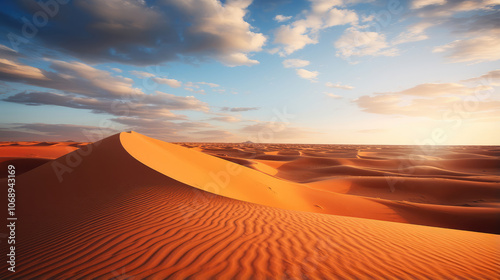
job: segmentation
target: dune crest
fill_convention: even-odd
[[[351,279],[411,278],[422,279],[497,279],[499,235],[315,213],[331,211],[355,213],[365,211],[374,216],[394,215],[399,218],[395,212],[379,213],[371,210],[392,209],[366,198],[312,189],[242,166],[237,176],[251,181],[231,179],[217,194],[202,190],[204,185],[214,180],[209,172],[231,172],[234,163],[196,151],[149,138],[136,133],[122,133],[107,138],[40,166],[19,176],[17,182],[18,216],[22,218],[17,227],[17,253],[20,257],[16,273],[11,275],[5,268],[5,261],[0,272],[1,279],[118,279],[134,277],[141,279],[211,279],[324,279],[328,278]],[[291,199],[302,197],[297,204],[298,211],[286,209],[296,207],[279,196]],[[54,166],[71,167],[59,175]],[[1,242],[0,248],[6,251],[7,242]],[[321,206],[330,199],[332,205]],[[274,191],[266,189],[269,183]],[[254,187],[258,195],[252,193]]]

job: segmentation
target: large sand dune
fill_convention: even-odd
[[[160,141],[133,132],[115,135],[72,152],[53,161],[41,162],[39,166],[17,177],[17,272],[13,274],[2,268],[0,278],[19,279],[126,279],[130,277],[158,279],[208,279],[374,279],[497,279],[500,254],[498,235],[439,227],[456,228],[496,233],[500,212],[497,207],[499,186],[493,165],[486,164],[469,169],[454,156],[426,158],[427,166],[461,174],[428,174],[397,172],[397,161],[390,155],[373,151],[363,153],[349,147],[328,151],[320,147],[276,146],[206,145],[184,144],[192,149]],[[471,160],[498,160],[498,155],[484,151],[478,153],[466,151]],[[385,191],[383,181],[388,178],[404,179]],[[359,174],[354,169],[384,172],[389,175]],[[328,169],[337,166],[350,166],[354,168],[340,172]],[[477,202],[474,208],[460,204]],[[2,250],[6,251],[7,242],[1,242]],[[416,196],[423,201],[412,201]]]

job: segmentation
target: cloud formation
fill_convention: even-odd
[[[311,1],[311,9],[305,13],[304,18],[295,21],[287,25],[282,25],[275,31],[274,38],[274,43],[282,45],[279,53],[283,56],[291,54],[296,51],[301,49],[310,44],[314,44],[318,43],[319,32],[324,29],[334,26],[358,23],[358,16],[354,11],[346,9],[339,9],[335,6],[342,4],[342,1]]]
[[[304,67],[310,64],[310,62],[306,60],[298,59],[287,59],[283,61],[283,66],[286,68],[297,68]]]
[[[54,15],[49,24],[37,30],[34,39],[48,47],[60,50],[89,62],[99,62],[110,61],[143,66],[190,57],[198,60],[215,59],[229,66],[252,65],[259,63],[249,57],[249,53],[260,51],[266,40],[264,34],[252,32],[252,26],[244,19],[251,1],[245,0],[228,0],[223,3],[217,0],[206,0],[190,1],[170,0],[151,2],[131,0],[112,0],[108,1],[90,0],[76,0],[64,5],[59,5],[59,12]],[[17,9],[12,15],[1,12],[0,23],[11,27],[10,32],[20,37],[20,28],[24,23],[21,18],[13,15],[33,14],[42,8],[31,1],[19,1],[14,3]]]
[[[362,96],[354,101],[363,111],[376,114],[393,115],[416,117],[423,117],[441,120],[460,119],[465,118],[477,120],[485,119],[498,118],[500,111],[500,100],[493,95],[496,90],[492,87],[498,78],[495,71],[489,73],[480,77],[466,80],[466,82],[476,82],[481,81],[479,84],[475,83],[470,87],[461,83],[431,83],[421,84],[411,88],[396,92],[377,93],[371,96]],[[486,80],[493,81],[492,83],[484,82]]]
[[[304,79],[307,79],[313,82],[315,82],[317,79],[317,75],[318,77],[319,73],[318,71],[311,71],[304,69],[296,69],[296,72],[298,76]]]
[[[339,83],[333,84],[335,83],[328,82],[324,84],[326,85],[325,86],[329,87],[330,88],[337,88],[341,89],[350,90],[354,89],[354,87],[349,85],[343,85]]]
[[[337,49],[336,56],[348,59],[353,56],[394,56],[398,55],[398,50],[387,42],[385,35],[374,31],[364,31],[369,26],[363,26],[359,27],[351,27],[345,30],[344,34],[333,44]]]
[[[222,106],[221,111],[232,112],[242,112],[256,110],[261,109],[258,107],[223,107]]]

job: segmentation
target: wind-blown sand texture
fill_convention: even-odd
[[[166,279],[455,279],[498,279],[500,252],[499,224],[500,218],[500,151],[498,147],[442,147],[429,153],[414,147],[376,146],[216,144],[184,143],[180,145],[163,142],[132,132],[118,134],[86,146],[53,160],[45,153],[42,162],[15,162],[18,175],[16,184],[17,210],[17,254],[16,273],[7,272],[4,260],[0,278],[17,279]],[[13,146],[0,146],[0,158],[28,158],[26,152],[19,157],[12,153]],[[2,252],[7,252],[7,242],[0,242]],[[6,185],[6,179],[0,179],[1,184]],[[22,169],[24,163],[32,168]]]

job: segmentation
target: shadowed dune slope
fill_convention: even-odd
[[[162,145],[134,133],[122,133],[93,144],[34,169],[18,177],[17,185],[18,211],[17,241],[16,245],[19,258],[15,274],[8,273],[3,260],[0,279],[126,279],[133,276],[137,279],[305,279],[374,279],[454,279],[497,279],[499,236],[489,234],[281,209],[247,202],[203,191],[185,183],[200,184],[205,182],[188,179],[208,170],[186,170],[175,178],[165,177],[170,171],[159,163],[151,168],[143,163],[152,164],[158,157],[173,164],[164,163],[170,168],[190,165],[176,161],[177,151],[168,145],[162,147],[173,154],[163,154],[156,150],[150,157],[137,160],[139,152],[146,154],[144,149],[153,149],[154,145]],[[245,192],[230,189],[234,186],[229,184],[219,192],[236,196]],[[1,242],[1,249],[6,250],[7,242]],[[272,201],[272,196],[267,195],[264,201]],[[263,176],[258,183],[268,183]],[[208,167],[219,163],[210,161]]]

